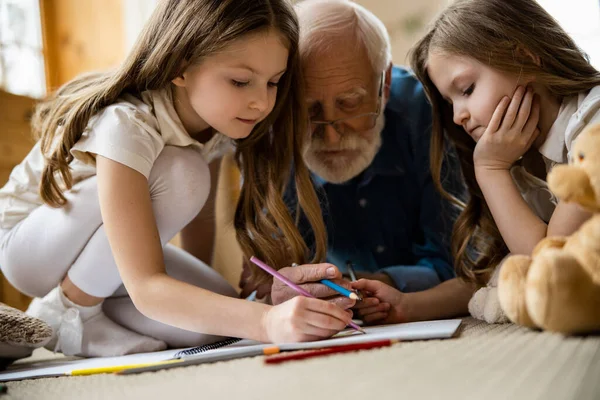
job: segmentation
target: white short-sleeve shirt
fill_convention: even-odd
[[[74,158],[70,166],[74,184],[96,174],[95,155],[98,154],[127,166],[139,172],[148,178],[155,161],[165,146],[193,147],[203,154],[207,162],[232,148],[232,141],[223,135],[217,133],[205,146],[189,136],[174,109],[170,89],[143,92],[139,98],[129,94],[125,95],[117,102],[105,108],[91,119],[81,137],[70,151]],[[38,142],[22,162],[13,169],[8,182],[0,191],[0,229],[9,229],[25,218],[35,209],[43,204],[39,191],[39,184],[44,165],[44,159]]]
[[[576,139],[586,126],[600,122],[600,86],[596,86],[589,91],[580,93],[563,99],[556,119],[548,133],[546,140],[539,150],[543,157],[546,164],[546,171],[549,172],[554,165],[568,163]],[[536,214],[539,217],[547,223],[550,219],[558,202],[557,198],[549,190],[546,182],[527,172],[523,167],[516,165],[511,168],[511,174],[524,199]]]

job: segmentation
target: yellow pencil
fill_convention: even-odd
[[[65,375],[74,376],[81,376],[99,374],[109,373],[113,373],[121,371],[128,369],[145,367],[161,365],[178,363],[183,361],[183,359],[177,359],[175,360],[169,360],[157,362],[148,363],[144,363],[125,365],[102,367],[83,369],[77,369],[66,373]]]

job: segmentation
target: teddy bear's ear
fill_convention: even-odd
[[[550,190],[560,199],[567,202],[577,203],[584,208],[594,212],[600,212],[600,123],[586,127],[578,136],[569,154],[569,165],[558,165],[554,167],[547,177],[547,182]]]
[[[588,176],[590,188],[594,195],[593,201],[596,205],[595,209],[600,209],[600,123],[589,125],[581,132],[575,142],[571,156],[573,160],[569,162],[583,169]],[[588,203],[588,208],[591,206]]]
[[[588,126],[579,134],[574,143],[572,151],[570,153],[570,158],[569,162],[574,163],[580,162],[587,158],[591,160],[593,159],[592,163],[600,166],[600,124],[593,124],[595,125]]]

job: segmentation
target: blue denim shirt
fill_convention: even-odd
[[[442,200],[432,181],[429,160],[429,147],[431,127],[431,111],[420,82],[405,69],[394,67],[392,73],[391,93],[385,109],[385,127],[382,133],[382,146],[370,166],[359,175],[346,183],[338,184],[329,183],[318,177],[312,176],[321,201],[328,237],[327,260],[345,271],[346,260],[351,260],[358,271],[371,272],[386,272],[395,282],[397,287],[401,288],[400,279],[407,267],[424,267],[435,272],[440,282],[455,276],[450,257],[449,245],[453,219],[450,205]],[[459,168],[450,168],[451,174],[449,180],[450,190],[460,187],[462,181]],[[310,247],[314,242],[305,219],[301,219],[300,229]]]

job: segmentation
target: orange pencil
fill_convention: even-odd
[[[399,342],[399,340],[382,340],[364,343],[352,344],[315,350],[296,353],[278,356],[273,356],[265,358],[265,364],[277,364],[288,361],[294,360],[298,360],[315,357],[339,353],[350,352],[355,351],[389,346],[395,343]]]

